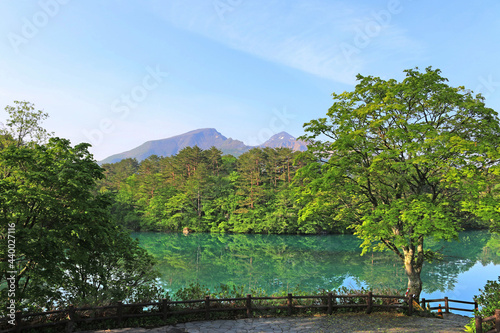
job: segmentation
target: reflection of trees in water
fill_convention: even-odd
[[[442,253],[443,257],[431,263],[427,263],[424,267],[422,277],[424,284],[424,290],[429,293],[436,291],[443,291],[454,289],[459,274],[468,271],[477,262],[481,260],[481,256],[484,248],[491,236],[488,232],[482,231],[467,231],[461,233],[458,242],[429,242],[428,246],[433,250],[438,250]]]
[[[193,282],[197,282],[211,288],[223,283],[230,285],[245,285],[248,291],[259,288],[263,289],[270,293],[285,290],[292,290],[298,286],[303,291],[311,291],[321,289],[336,289],[343,285],[347,277],[352,277],[355,281],[372,289],[385,288],[406,290],[407,278],[400,264],[391,253],[376,253],[360,256],[359,241],[356,237],[347,235],[307,236],[196,234],[185,236],[181,234],[137,233],[133,235],[139,238],[141,245],[158,259],[160,271],[166,288],[174,291]],[[424,292],[453,289],[459,274],[468,270],[479,260],[483,262],[498,262],[498,256],[487,232],[465,232],[460,235],[460,242],[428,242],[428,246],[434,250],[443,248],[443,258],[424,265],[422,276],[424,283]]]
[[[500,265],[500,235],[496,234],[492,234],[491,237],[486,244],[483,249],[480,259],[481,264],[484,266],[492,263],[496,265]]]
[[[408,279],[403,269],[401,262],[395,258],[395,254],[387,252],[381,253],[376,252],[364,255],[365,260],[362,266],[361,265],[362,270],[357,276],[357,281],[365,283],[369,289],[373,290],[378,289],[406,290]]]

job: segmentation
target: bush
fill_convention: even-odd
[[[500,309],[500,275],[497,281],[487,281],[484,290],[478,289],[481,293],[480,295],[475,297],[475,301],[478,303],[479,309],[478,311],[475,311],[475,315],[481,316],[483,318],[488,317],[494,315],[496,309]],[[467,327],[467,332],[475,332],[475,319],[473,318],[470,323]],[[490,329],[494,327],[494,322],[489,322],[484,324],[483,325],[483,331],[486,332]]]

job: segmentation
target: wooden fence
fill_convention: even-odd
[[[477,302],[472,302],[456,300],[452,300],[447,297],[445,297],[441,299],[433,299],[427,300],[424,298],[422,298],[421,303],[421,307],[426,310],[426,303],[427,305],[429,310],[437,310],[442,309],[445,313],[449,313],[451,311],[449,310],[465,311],[474,312],[474,310],[477,310],[478,306]],[[454,307],[451,307],[450,304],[452,302],[464,304],[474,305],[474,309],[466,309]],[[441,304],[432,307],[431,308],[430,303],[435,303],[437,302],[439,303],[444,302],[444,310],[441,306]]]
[[[471,302],[455,300],[448,299],[448,297],[444,297],[443,299],[435,299],[427,300],[424,298],[422,298],[421,303],[422,308],[426,309],[426,304],[430,306],[430,303],[440,302],[438,303],[444,302],[444,312],[449,314],[450,310],[464,311],[468,311],[472,312],[478,309],[478,305],[477,302]],[[500,333],[500,309],[495,310],[495,315],[489,317],[483,318],[479,316],[475,315],[475,323],[476,333],[483,333],[482,324],[489,322],[494,322],[495,327],[487,332],[485,333]],[[451,302],[459,303],[464,304],[474,305],[474,309],[467,309],[452,307],[450,305]],[[429,310],[436,310],[443,309],[440,303],[438,306],[428,307]]]
[[[204,314],[205,319],[209,319],[211,313],[223,311],[238,311],[248,318],[252,318],[255,311],[281,310],[291,316],[295,311],[305,309],[324,309],[327,314],[331,314],[338,308],[356,308],[371,313],[374,308],[399,309],[407,309],[410,316],[413,311],[413,299],[411,295],[409,297],[401,296],[375,295],[370,292],[368,294],[346,295],[337,295],[332,293],[322,296],[293,296],[290,292],[287,296],[279,297],[253,297],[249,293],[246,297],[238,298],[211,298],[207,295],[204,299],[183,301],[170,301],[165,299],[160,302],[125,304],[121,302],[110,306],[76,308],[71,306],[69,309],[37,313],[25,313],[17,312],[15,318],[15,326],[0,331],[0,333],[15,332],[31,329],[54,326],[64,326],[64,332],[72,332],[77,323],[104,320],[115,320],[117,325],[130,318],[148,317],[152,316],[161,317],[164,323],[173,316],[196,314]],[[11,318],[1,318],[0,323],[3,327]],[[307,299],[312,300],[309,305],[300,304]]]
[[[483,318],[479,316],[475,316],[475,323],[476,333],[483,333],[483,331],[482,324],[487,322],[494,321],[494,328],[486,332],[487,333],[492,333],[497,332],[495,333],[500,333],[500,309],[496,309],[494,315],[489,317]]]

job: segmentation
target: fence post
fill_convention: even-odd
[[[162,301],[162,309],[163,317],[163,321],[167,321],[168,315],[168,309],[169,305],[168,304],[168,300],[164,298]]]
[[[500,332],[500,309],[496,309],[495,312],[495,324],[496,332]]]
[[[66,325],[66,333],[70,333],[73,332],[75,316],[75,312],[74,307],[73,305],[70,305],[68,312],[69,320]]]
[[[206,296],[205,299],[205,317],[207,321],[209,318],[210,302],[210,296]]]
[[[478,316],[480,315],[475,315],[475,323],[476,333],[482,333],[482,317]]]
[[[423,310],[427,309],[425,307],[425,298],[422,298],[421,302],[421,306]]]
[[[447,313],[448,315],[449,311],[449,302],[448,297],[444,297],[445,307],[445,313]]]
[[[293,306],[292,301],[293,303],[292,293],[288,293],[288,315],[291,316],[292,314]]]
[[[409,305],[408,313],[409,311],[409,316],[412,316],[413,312],[413,295],[410,293],[408,297],[408,307]]]
[[[331,315],[332,313],[333,308],[332,307],[332,292],[329,292],[328,294],[328,298],[327,302],[328,306],[328,315]]]
[[[251,294],[247,294],[246,304],[247,318],[252,318],[253,316],[252,307]]]
[[[371,313],[372,309],[372,292],[370,291],[368,292],[367,303],[367,308],[366,313],[369,314]]]
[[[119,326],[121,326],[123,319],[123,305],[122,301],[118,301],[117,304],[117,315],[118,317],[117,322]]]

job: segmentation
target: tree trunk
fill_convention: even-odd
[[[385,239],[381,239],[387,248],[393,251],[402,261],[404,265],[405,272],[408,278],[408,293],[413,294],[415,299],[418,301],[422,290],[422,282],[420,277],[424,261],[424,238],[421,234],[415,242],[414,242],[402,247],[402,249],[398,248],[395,244],[390,241]],[[395,229],[394,234],[399,236],[399,230]]]
[[[408,285],[409,293],[413,294],[418,303],[418,301],[420,298],[420,294],[422,290],[422,282],[420,277],[424,261],[423,240],[423,236],[419,236],[417,243],[417,246],[411,245],[403,249],[404,257],[404,266],[408,279]]]
[[[413,294],[414,295],[414,299],[418,301],[420,298],[420,294],[422,290],[422,283],[420,275],[421,269],[417,269],[412,263],[408,263],[406,259],[405,260],[405,271],[407,275],[408,279],[408,289],[409,294]]]

